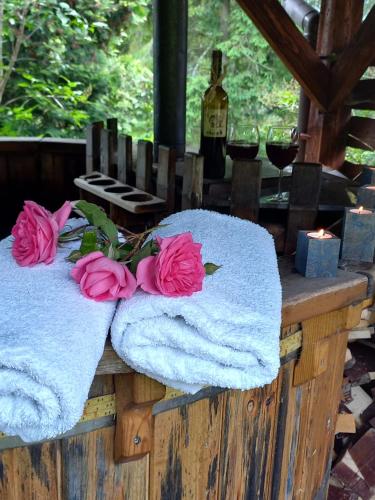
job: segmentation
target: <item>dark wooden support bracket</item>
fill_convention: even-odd
[[[353,40],[340,55],[332,70],[332,76],[331,93],[332,99],[330,103],[330,109],[335,109],[342,104],[353,89],[367,68],[373,61],[375,49],[375,7],[374,5],[365,20],[361,25]]]
[[[139,373],[129,373],[115,376],[116,404],[116,430],[115,435],[114,458],[116,462],[126,462],[138,459],[150,452],[152,447],[153,437],[154,418],[152,414],[152,408],[155,403],[163,398],[165,394],[165,386]]]
[[[307,95],[316,105],[320,110],[325,111],[328,106],[328,92],[330,77],[330,72],[288,15],[278,0],[237,0],[237,2],[251,19],[274,50],[303,88]]]

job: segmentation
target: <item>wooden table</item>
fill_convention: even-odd
[[[337,411],[339,402],[348,329],[358,323],[362,308],[373,300],[368,295],[368,276],[354,272],[340,271],[336,279],[306,279],[293,272],[290,259],[281,259],[280,270],[283,287],[283,325],[281,333],[281,367],[278,378],[270,385],[253,390],[243,391],[206,388],[196,395],[183,395],[131,370],[115,354],[108,343],[89,394],[91,405],[116,404],[107,414],[81,423],[67,435],[58,440],[20,447],[21,442],[10,443],[0,451],[0,497],[8,500],[32,498],[33,493],[40,500],[54,498],[82,500],[97,498],[141,500],[148,499],[192,500],[215,499],[304,499],[324,498],[327,487]],[[114,463],[113,454],[128,461],[124,463]],[[117,427],[112,419],[116,410]]]

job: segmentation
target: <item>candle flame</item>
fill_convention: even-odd
[[[358,210],[359,213],[361,213],[364,209],[363,205],[362,207],[361,205]]]
[[[322,229],[318,231],[318,237],[321,238],[323,237],[325,233],[324,234],[324,229]]]

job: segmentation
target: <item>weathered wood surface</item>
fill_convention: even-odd
[[[73,184],[73,179],[85,172],[85,140],[66,140],[31,138],[27,140],[22,138],[0,138],[0,203],[1,219],[0,238],[8,235],[19,213],[22,209],[23,201],[29,199],[34,200],[53,211],[59,208],[65,200],[69,199],[73,200],[78,198],[78,190]]]
[[[258,221],[259,208],[261,189],[261,174],[262,162],[259,160],[233,160],[232,175],[231,201],[230,214],[254,222]]]
[[[317,107],[322,110],[327,109],[328,103],[328,98],[327,89],[329,85],[329,71],[322,62],[308,42],[297,28],[280,3],[276,0],[269,0],[261,2],[257,0],[237,0],[238,3],[252,20],[274,50],[303,88],[306,93],[312,101],[316,103]]]
[[[302,163],[296,162],[293,167],[292,180],[290,192],[288,220],[287,231],[284,251],[288,255],[295,251],[297,240],[299,230],[308,230],[315,227],[316,216],[317,217],[322,175],[322,166],[317,163]]]
[[[333,67],[332,74],[330,109],[334,109],[343,102],[350,93],[374,58],[375,46],[375,6],[373,6],[358,30],[350,44],[342,51]],[[356,20],[356,15],[360,15],[361,10],[358,5],[359,1],[351,0],[352,4],[356,6],[356,10],[351,17],[351,21]]]
[[[339,169],[345,160],[346,136],[346,126],[350,117],[351,109],[343,105],[346,95],[342,95],[342,100],[335,105],[335,109],[328,113],[321,113],[319,108],[313,102],[310,108],[307,133],[310,137],[306,144],[305,161],[320,162],[333,168]],[[363,0],[322,0],[316,51],[324,60],[332,76],[332,67],[337,56],[350,45],[351,41],[357,32],[361,24],[363,5]],[[329,85],[324,89],[327,94],[330,107],[336,97]]]
[[[348,131],[347,145],[353,147],[361,149],[375,151],[375,120],[370,118],[358,117],[352,117],[348,125]]]
[[[359,81],[348,98],[347,103],[351,108],[356,109],[375,110],[375,79],[364,79]]]

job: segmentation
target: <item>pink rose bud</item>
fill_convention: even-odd
[[[122,298],[129,299],[134,293],[137,287],[136,279],[126,266],[107,257],[101,251],[95,251],[78,260],[71,272],[71,276],[80,286],[80,290],[85,297],[97,301],[116,300]]]
[[[145,291],[152,294],[160,294],[172,297],[189,296],[198,291],[202,290],[202,285],[205,274],[205,270],[202,262],[201,251],[202,245],[193,241],[191,233],[187,232],[176,236],[165,238],[156,238],[160,248],[160,252],[155,256],[151,256],[141,260],[138,265],[137,270],[137,284]]]
[[[53,214],[38,204],[32,201],[25,201],[24,206],[24,210],[20,213],[12,230],[12,235],[14,238],[12,249],[13,256],[20,266],[32,266],[38,263],[50,264],[54,259],[56,254],[58,241],[59,231],[64,225],[71,211],[71,204],[67,202],[54,214]]]

